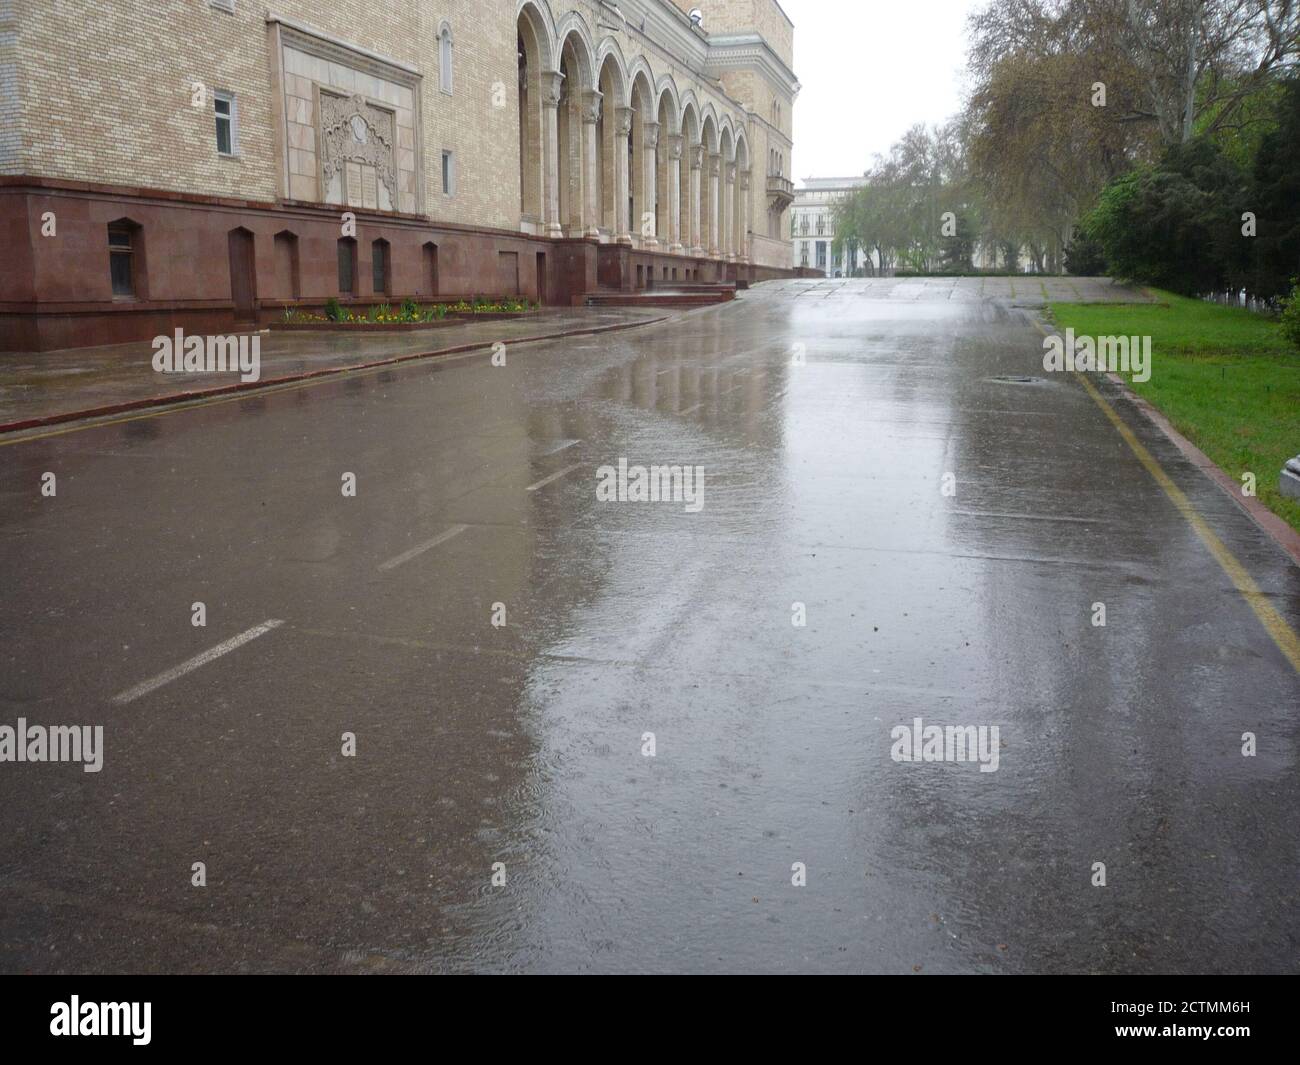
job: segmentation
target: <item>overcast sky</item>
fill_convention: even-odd
[[[795,25],[795,72],[802,86],[794,108],[793,178],[859,175],[869,165],[873,153],[884,153],[914,122],[940,123],[961,109],[966,47],[965,18],[983,0],[778,0]]]

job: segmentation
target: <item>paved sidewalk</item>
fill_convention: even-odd
[[[172,402],[217,390],[231,390],[240,383],[238,373],[158,374],[152,367],[153,345],[148,341],[37,353],[0,354],[0,432],[158,403]],[[257,386],[387,361],[541,337],[560,336],[579,331],[618,329],[661,319],[672,313],[661,308],[552,309],[523,319],[481,321],[392,334],[370,333],[343,334],[270,330],[261,334],[261,376]]]
[[[1147,291],[1118,283],[1109,278],[1037,275],[938,277],[898,277],[855,279],[827,278],[797,278],[768,283],[770,289],[796,295],[806,300],[847,296],[852,298],[894,301],[928,301],[944,299],[956,302],[991,300],[1015,307],[1041,307],[1051,302],[1108,303],[1151,303],[1157,300]]]

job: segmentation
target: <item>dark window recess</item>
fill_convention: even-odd
[[[110,269],[113,296],[135,296],[134,271],[134,253],[131,234],[127,229],[109,229]]]
[[[375,293],[388,293],[388,245],[381,241],[374,243],[372,247],[373,283],[373,289]]]
[[[350,294],[354,291],[355,271],[355,244],[346,238],[338,242],[338,286],[341,294]]]

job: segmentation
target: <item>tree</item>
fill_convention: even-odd
[[[921,124],[908,130],[884,158],[878,156],[865,175],[866,183],[835,207],[835,246],[846,247],[854,242],[873,253],[883,272],[896,267],[919,272],[933,272],[942,266],[950,269],[961,263],[968,267],[978,229],[977,212],[965,166],[964,139],[956,125],[932,130]]]
[[[1064,251],[1064,263],[1066,271],[1072,275],[1089,277],[1104,275],[1107,271],[1103,245],[1096,238],[1076,226],[1071,238]]]
[[[1263,88],[1275,70],[1281,69],[1300,54],[1300,5],[1294,0],[1123,0],[1122,17],[1111,22],[1111,32],[1141,78],[1144,88],[1141,107],[1133,115],[1153,119],[1165,144],[1189,142],[1196,133],[1208,134],[1232,119],[1246,100]],[[1105,0],[1112,5],[1122,0]]]
[[[1257,235],[1254,239],[1255,263],[1249,286],[1254,293],[1265,298],[1277,298],[1289,291],[1291,278],[1300,275],[1300,79],[1292,79],[1282,85],[1274,103],[1275,128],[1263,138],[1253,164],[1252,187],[1249,205],[1256,215]]]
[[[1234,135],[1253,141],[1266,127],[1267,102],[1279,73],[1300,56],[1300,0],[993,0],[971,17],[969,66],[973,87],[966,110],[970,169],[988,205],[985,241],[1015,241],[1028,249],[1038,265],[1050,264],[1063,249],[1076,221],[1096,203],[1102,189],[1135,165],[1156,163],[1165,148],[1208,136],[1226,147]]]
[[[1249,264],[1249,246],[1240,234],[1240,217],[1247,194],[1246,175],[1207,138],[1170,147],[1158,165],[1139,167],[1108,185],[1097,207],[1087,216],[1081,229],[1099,244],[1112,271],[1123,278],[1194,296],[1236,287],[1245,281]]]

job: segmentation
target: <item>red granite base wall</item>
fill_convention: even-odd
[[[756,280],[765,269],[575,239],[553,240],[508,231],[450,225],[419,217],[355,211],[355,293],[339,293],[338,254],[343,207],[292,203],[271,204],[39,179],[0,177],[0,237],[7,251],[0,259],[0,351],[39,351],[147,339],[180,328],[192,333],[221,333],[253,328],[279,318],[287,306],[320,306],[327,298],[362,306],[411,298],[521,295],[555,305],[573,305],[600,288],[627,292],[676,281]],[[134,227],[135,297],[114,297],[110,276],[109,225],[122,221]],[[239,315],[232,287],[231,232],[240,229],[251,244],[251,302]],[[387,241],[389,266],[384,290],[374,287],[374,242]],[[41,235],[52,219],[54,233]]]

